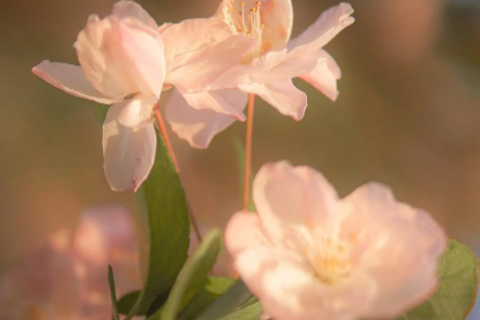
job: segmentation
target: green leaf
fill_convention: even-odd
[[[234,311],[241,305],[251,298],[252,294],[248,290],[242,280],[238,279],[227,291],[227,292],[219,297],[200,314],[195,320],[216,320],[221,319]]]
[[[139,297],[141,292],[138,289],[137,291],[133,291],[126,294],[117,302],[118,310],[119,313],[125,315],[132,309]]]
[[[235,139],[234,137],[234,145],[238,160],[239,160],[239,170],[240,178],[239,176],[240,186],[240,190],[243,190],[244,186],[245,172],[245,149],[242,141],[240,138],[236,137]],[[256,211],[255,206],[253,202],[252,191],[252,186],[254,177],[253,172],[250,178],[250,188],[249,203],[248,210],[254,212]],[[243,200],[243,193],[241,196],[242,202]]]
[[[238,310],[220,319],[223,320],[256,320],[260,317],[262,310],[261,306],[259,302],[250,305],[246,307],[238,309]]]
[[[140,295],[141,291],[135,291],[128,293],[121,298],[117,303],[118,307],[118,313],[126,315],[133,308]],[[169,296],[170,290],[167,290],[157,297],[151,304],[145,315],[149,316],[156,312],[160,308],[163,306]]]
[[[215,263],[221,247],[221,239],[222,235],[220,230],[213,230],[208,233],[195,252],[189,261],[188,260],[176,281],[164,306],[153,315],[150,319],[175,320],[180,313],[185,309],[200,288],[202,287],[206,280],[209,272],[213,267]]]
[[[199,314],[218,297],[227,291],[231,287],[235,280],[229,278],[215,277],[208,277],[206,284],[202,287],[199,290],[188,306],[180,316],[179,319],[186,320],[193,319]]]
[[[464,320],[470,312],[474,304],[476,296],[478,284],[478,260],[470,249],[466,246],[454,240],[450,240],[447,251],[443,256],[441,261],[439,270],[440,282],[440,287],[433,298],[399,318],[397,320]]]
[[[112,267],[109,264],[108,269],[108,278],[110,291],[112,307],[112,320],[119,320],[118,309],[117,305],[116,292],[114,278]]]
[[[184,191],[180,180],[162,137],[157,134],[157,147],[155,163],[148,178],[137,193],[142,213],[138,217],[143,231],[139,236],[141,245],[140,250],[147,255],[144,268],[145,278],[144,286],[133,305],[130,309],[125,320],[129,320],[135,315],[145,315],[154,301],[172,287],[186,260],[190,242],[189,238],[190,228],[189,212]],[[96,115],[100,121],[104,120],[108,107],[97,105],[95,109]]]

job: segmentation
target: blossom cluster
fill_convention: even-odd
[[[341,31],[354,22],[352,6],[344,2],[327,10],[304,32],[292,40],[293,13],[292,0],[222,0],[218,9],[211,17],[185,20],[178,23],[158,24],[138,3],[122,0],[114,5],[112,13],[106,17],[90,16],[74,45],[80,66],[44,61],[32,69],[34,73],[56,87],[72,95],[110,106],[103,125],[103,150],[105,175],[112,189],[118,191],[137,191],[148,176],[154,164],[157,147],[157,121],[166,143],[162,111],[157,107],[164,91],[173,90],[166,105],[165,118],[175,133],[194,147],[207,148],[213,137],[235,122],[250,119],[255,96],[264,100],[282,114],[299,121],[304,117],[307,105],[307,95],[295,87],[291,80],[298,77],[309,83],[333,101],[338,97],[337,81],[341,76],[340,68],[323,47]],[[447,238],[442,228],[424,211],[396,201],[389,188],[377,183],[370,183],[360,187],[344,199],[340,199],[332,186],[320,173],[309,167],[294,167],[285,161],[264,164],[253,182],[253,196],[256,212],[240,211],[233,215],[225,231],[225,244],[232,258],[236,271],[253,294],[260,300],[265,317],[280,320],[320,319],[349,320],[396,317],[430,298],[438,287],[438,260],[446,248]],[[247,99],[252,109],[244,115]]]

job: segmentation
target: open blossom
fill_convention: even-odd
[[[228,224],[225,234],[227,249],[233,257],[235,267],[247,286],[260,300],[265,313],[277,320],[338,320],[385,319],[397,317],[430,298],[436,290],[439,282],[437,274],[439,258],[446,248],[447,240],[443,230],[426,212],[396,201],[388,187],[377,183],[370,183],[360,187],[344,199],[339,199],[334,189],[321,174],[308,167],[292,167],[286,162],[265,164],[256,176],[253,187],[253,196],[258,215],[251,212],[237,212]]]
[[[108,283],[106,279],[107,268],[110,264],[114,270],[117,295],[119,296],[140,288],[142,284],[138,262],[138,254],[134,224],[126,210],[118,206],[102,206],[87,210],[82,216],[76,230],[63,229],[54,233],[21,264],[6,271],[0,279],[0,307],[2,311],[1,320],[43,320],[47,319],[66,320],[102,320],[111,318],[111,301]]]
[[[105,175],[112,189],[117,190],[132,190],[136,191],[149,174],[154,162],[157,138],[154,127],[154,108],[163,91],[174,86],[182,93],[200,91],[224,73],[238,64],[245,52],[252,48],[254,41],[243,35],[232,35],[227,26],[216,19],[198,19],[186,20],[177,24],[168,24],[159,29],[152,17],[139,5],[131,1],[120,1],[114,5],[112,14],[103,19],[93,14],[89,19],[85,27],[80,33],[74,46],[76,50],[80,66],[44,61],[33,69],[34,73],[53,85],[75,96],[110,105],[103,127],[103,146]]]
[[[307,105],[307,95],[297,89],[292,82],[292,78],[299,77],[308,82],[334,101],[338,97],[337,81],[341,76],[341,71],[333,58],[322,48],[343,29],[354,22],[352,7],[346,3],[342,3],[326,11],[305,31],[299,37],[290,40],[293,23],[293,12],[291,0],[264,0],[260,1],[250,0],[222,0],[215,17],[227,24],[232,34],[243,34],[255,40],[255,47],[246,54],[239,65],[222,76],[208,87],[209,91],[185,95],[175,94],[167,107],[167,118],[172,125],[172,129],[182,138],[186,140],[194,147],[203,148],[207,147],[213,136],[226,128],[236,120],[245,120],[244,110],[247,100],[247,93],[255,94],[267,102],[283,114],[298,120],[303,118]]]

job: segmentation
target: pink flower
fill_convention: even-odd
[[[227,226],[225,237],[227,249],[234,259],[234,266],[253,294],[259,298],[265,313],[277,320],[291,320],[328,319],[335,320],[380,319],[396,317],[430,298],[438,287],[437,273],[439,258],[447,246],[447,239],[443,230],[426,212],[396,201],[388,187],[377,183],[370,183],[360,187],[344,199],[339,199],[334,189],[322,175],[309,167],[291,167],[288,162],[265,164],[256,176],[253,187],[253,197],[258,213],[238,212],[231,219]]]
[[[134,226],[128,213],[123,208],[116,206],[103,206],[90,209],[83,214],[78,227],[75,232],[65,229],[55,233],[26,259],[24,263],[9,270],[0,278],[0,308],[2,308],[2,320],[40,320],[47,319],[70,320],[102,320],[111,318],[111,305],[109,288],[107,278],[107,266],[111,264],[114,271],[118,296],[140,288],[141,284]]]
[[[333,58],[322,48],[343,29],[354,22],[352,7],[345,2],[326,11],[305,31],[297,38],[290,40],[293,21],[293,12],[291,0],[266,0],[260,1],[222,0],[215,17],[227,24],[232,34],[244,34],[255,40],[256,46],[244,56],[242,63],[223,75],[208,87],[209,91],[184,95],[175,94],[167,107],[167,118],[180,138],[187,140],[193,147],[206,148],[214,135],[222,131],[236,120],[245,121],[244,109],[247,101],[247,93],[255,94],[270,104],[281,113],[299,121],[303,118],[307,105],[307,95],[296,88],[292,82],[292,78],[299,77],[308,82],[334,101],[338,97],[337,81],[341,76],[341,71]]]
[[[80,66],[44,61],[32,69],[34,73],[58,88],[78,97],[89,99],[99,103],[112,105],[107,114],[103,127],[103,146],[105,175],[112,189],[117,191],[126,190],[136,191],[148,175],[154,163],[156,146],[156,135],[154,127],[154,108],[163,91],[175,85],[181,94],[200,91],[224,73],[238,64],[242,57],[254,44],[252,40],[243,35],[232,36],[227,26],[213,18],[187,20],[177,24],[169,24],[159,29],[152,17],[139,5],[131,1],[120,1],[114,5],[112,14],[103,19],[93,14],[89,19],[86,26],[80,33],[74,46],[77,52]]]

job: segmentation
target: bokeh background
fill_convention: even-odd
[[[365,182],[375,180],[391,185],[398,199],[430,211],[446,229],[450,236],[466,243],[480,254],[480,1],[443,0],[351,0],[357,21],[326,46],[343,70],[338,101],[333,103],[306,84],[299,82],[298,86],[309,94],[309,107],[303,121],[297,122],[282,116],[269,106],[259,103],[255,114],[253,163],[256,170],[267,161],[288,159],[294,164],[306,164],[321,170],[344,196]],[[88,206],[104,203],[120,203],[133,211],[133,200],[130,194],[111,192],[103,175],[101,144],[101,128],[94,115],[94,103],[69,96],[44,82],[31,73],[31,68],[44,59],[73,63],[77,63],[73,43],[90,13],[108,14],[115,0],[23,0],[1,1],[0,28],[0,272],[19,261],[45,236],[62,227],[74,225],[81,211]],[[194,211],[205,227],[224,226],[229,216],[241,206],[239,169],[234,140],[243,139],[244,124],[237,123],[216,138],[208,150],[195,150],[172,135],[189,198]],[[138,0],[159,23],[211,15],[218,5],[218,0]],[[295,14],[294,37],[314,21],[323,10],[339,2],[331,0],[293,0]],[[480,319],[478,314],[471,319]]]

